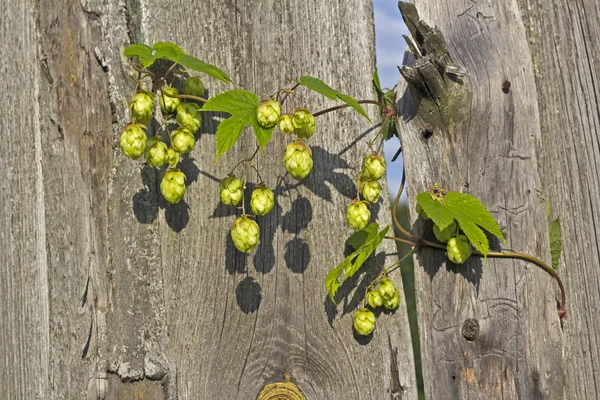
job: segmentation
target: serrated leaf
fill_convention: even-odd
[[[165,59],[178,63],[180,56],[185,54],[182,48],[173,43],[169,42],[158,42],[153,45],[153,50],[155,50],[154,57],[158,59]]]
[[[437,226],[441,231],[451,224],[453,220],[457,221],[461,229],[474,247],[478,249],[485,257],[489,250],[489,244],[486,236],[482,229],[484,229],[493,235],[504,241],[504,237],[496,221],[483,204],[476,198],[470,195],[456,192],[446,192],[442,202],[433,198],[429,192],[424,192],[417,195],[417,202]]]
[[[331,301],[335,304],[335,295],[338,289],[343,282],[354,275],[379,245],[387,233],[390,227],[385,227],[381,232],[377,233],[378,225],[372,222],[364,231],[367,235],[367,237],[362,245],[351,254],[345,258],[343,262],[334,269],[329,272],[325,281]]]
[[[382,136],[384,140],[388,140],[393,137],[398,136],[398,132],[396,126],[396,122],[395,117],[387,117],[383,120],[381,128]]]
[[[143,68],[147,68],[154,63],[156,59],[153,54],[152,48],[142,43],[139,43],[130,45],[124,49],[123,54],[127,57],[134,57],[138,58],[141,63]]]
[[[378,223],[373,222],[368,224],[368,225],[365,229],[354,232],[346,241],[346,243],[356,250],[362,246],[368,238],[373,236],[377,234],[378,230]]]
[[[271,138],[273,128],[267,129],[261,127],[258,123],[256,110],[259,104],[258,96],[254,93],[243,90],[232,90],[215,96],[209,99],[200,110],[201,112],[215,111],[228,113],[232,115],[219,123],[216,133],[217,155],[216,161],[235,144],[245,127],[249,125],[253,127],[255,135],[262,150]]]
[[[389,108],[394,108],[395,104],[396,94],[397,93],[393,90],[390,89],[385,92],[384,97],[384,104]]]
[[[214,65],[206,63],[202,61],[195,57],[186,54],[179,56],[179,63],[185,67],[195,71],[203,73],[221,81],[225,83],[230,83],[231,80],[227,73],[226,73]]]
[[[380,99],[383,94],[383,92],[381,88],[380,80],[379,78],[377,69],[376,68],[373,74],[372,81],[376,91],[377,91],[377,98]]]
[[[330,99],[338,101],[338,99],[343,101],[355,110],[362,116],[366,118],[370,122],[372,122],[357,100],[350,96],[337,91],[322,81],[312,76],[303,76],[296,82]]]
[[[562,251],[562,239],[560,219],[558,216],[557,218],[549,222],[549,232],[550,246],[552,265],[553,270],[558,268]]]

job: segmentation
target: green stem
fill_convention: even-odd
[[[405,183],[405,174],[403,169],[402,178],[398,193],[395,199],[392,209],[392,213],[393,221],[398,230],[404,235],[414,241],[416,241],[418,238],[415,237],[407,230],[401,225],[396,214],[399,202]]]
[[[333,107],[314,113],[313,116],[315,117],[331,112],[350,107],[350,105],[346,104],[345,104]],[[391,110],[383,105],[379,102],[375,100],[359,100],[358,103],[361,104],[373,104],[377,105],[381,108],[386,112],[392,111]]]
[[[164,92],[164,95],[174,98],[189,99],[194,100],[205,103],[209,101],[208,100],[198,96],[188,95],[174,95]],[[162,90],[161,93],[163,93]]]
[[[257,154],[259,149],[261,148],[258,145],[255,151],[252,155],[252,156],[246,159],[240,160],[232,169],[229,174],[229,175],[233,174],[233,173],[238,166],[245,162],[246,162],[250,163],[254,158]]]

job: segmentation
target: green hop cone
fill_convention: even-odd
[[[139,123],[147,126],[152,118],[154,106],[154,96],[152,92],[146,91],[140,91],[133,96],[130,102],[130,112],[132,120],[136,123]]]
[[[148,152],[146,158],[146,162],[152,167],[161,167],[167,160],[168,147],[163,141],[157,140],[149,147]]]
[[[179,125],[189,130],[193,134],[201,127],[202,119],[199,106],[197,104],[188,102],[183,102],[177,109],[177,114],[176,119]]]
[[[398,292],[396,286],[394,282],[388,278],[385,278],[380,281],[378,291],[379,289],[379,292],[383,298],[384,302],[387,300],[391,299],[398,294]]]
[[[288,135],[293,133],[294,131],[294,127],[292,121],[292,116],[289,114],[285,114],[280,117],[280,118],[278,122],[278,126],[281,133]]]
[[[274,205],[274,195],[271,189],[263,186],[259,186],[252,192],[250,204],[252,210],[255,215],[263,216],[269,213],[273,209]]]
[[[294,112],[292,119],[292,123],[294,127],[294,132],[298,137],[308,139],[314,134],[315,130],[315,118],[308,110],[304,109],[299,109]]]
[[[396,291],[395,295],[389,298],[385,298],[383,301],[383,306],[388,310],[393,310],[397,309],[400,303],[400,297],[398,292]]]
[[[376,318],[373,312],[365,308],[361,308],[355,312],[353,319],[353,325],[356,333],[363,336],[367,336],[373,332],[375,326],[375,322]]]
[[[361,187],[361,194],[365,200],[371,203],[376,203],[379,201],[380,195],[382,188],[379,182],[375,180],[371,180],[363,183]]]
[[[286,169],[293,177],[299,180],[303,179],[309,174],[313,167],[312,152],[310,148],[300,141],[296,141],[287,145],[286,147],[283,161]]]
[[[371,214],[367,206],[367,202],[355,200],[347,207],[346,220],[349,227],[355,230],[360,230],[365,229],[368,224],[371,217]]]
[[[169,203],[175,204],[179,202],[183,197],[185,190],[185,181],[186,177],[181,171],[177,170],[167,170],[164,175],[161,182],[160,187],[162,194]]]
[[[196,77],[188,77],[185,82],[184,93],[190,95],[200,97],[204,96],[205,88],[200,78]]]
[[[449,226],[442,230],[440,230],[438,226],[434,224],[433,228],[433,232],[436,239],[442,243],[447,243],[452,237],[456,235],[457,225],[456,226],[456,221],[453,221]]]
[[[146,147],[147,139],[146,133],[140,124],[129,124],[125,128],[120,137],[120,146],[124,154],[129,158],[136,159],[140,157],[144,152]]]
[[[259,125],[265,128],[270,128],[276,125],[280,117],[281,111],[281,105],[279,102],[272,100],[266,100],[259,105],[257,109],[257,117]]]
[[[447,244],[447,253],[448,259],[452,262],[456,264],[462,264],[471,256],[472,252],[472,248],[470,243],[468,239],[465,235],[458,235],[450,239]]]
[[[220,185],[220,199],[224,204],[233,206],[237,205],[243,196],[243,184],[241,180],[235,176],[231,175],[221,180]]]
[[[195,143],[195,138],[193,134],[189,130],[185,128],[179,128],[173,132],[171,139],[172,146],[178,153],[183,154],[189,152],[194,149]]]
[[[175,112],[180,104],[181,104],[181,100],[179,98],[173,97],[168,96],[167,94],[174,96],[179,94],[177,89],[172,87],[164,86],[161,89],[162,92],[160,96],[160,103],[162,111],[166,114],[171,114]]]
[[[166,161],[169,165],[170,168],[175,168],[179,162],[179,153],[172,148],[168,148],[166,156]]]
[[[378,180],[382,178],[385,174],[386,170],[386,163],[383,157],[373,153],[364,157],[363,162],[362,174],[362,178],[366,180]]]
[[[249,253],[255,248],[259,241],[259,228],[256,222],[246,216],[241,216],[235,220],[231,229],[231,237],[236,248],[242,252]]]
[[[383,303],[383,298],[378,290],[372,290],[367,293],[366,297],[367,303],[368,303],[370,307],[375,308],[381,306]]]

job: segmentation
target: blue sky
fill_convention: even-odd
[[[392,88],[398,81],[399,75],[398,66],[401,65],[405,48],[405,42],[402,36],[408,32],[399,12],[397,0],[373,0],[375,24],[377,60],[377,67],[382,87]],[[395,138],[385,142],[385,153],[388,164],[388,180],[390,192],[395,197],[400,183],[402,171],[402,161],[401,157],[391,164],[391,159],[399,148],[399,141]]]

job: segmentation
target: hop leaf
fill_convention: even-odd
[[[164,175],[160,185],[161,192],[167,201],[174,204],[178,203],[183,197],[185,190],[185,181],[186,177],[181,171],[175,170],[167,170]]]
[[[442,243],[447,243],[452,237],[456,235],[457,231],[457,226],[455,221],[454,220],[451,224],[442,230],[440,230],[438,226],[434,224],[433,228],[433,232],[436,239]]]
[[[147,141],[147,137],[142,127],[144,125],[133,124],[129,124],[122,133],[120,137],[120,146],[123,152],[126,156],[130,158],[135,159],[139,158],[144,153],[146,146]]]
[[[283,161],[286,169],[293,177],[300,180],[304,178],[309,174],[313,167],[312,152],[310,148],[299,141],[288,144],[286,147]]]
[[[365,308],[361,308],[354,314],[353,321],[353,325],[356,333],[363,336],[367,336],[373,332],[375,326],[375,322],[376,318],[373,312]]]
[[[221,180],[220,185],[220,199],[224,204],[233,206],[237,205],[243,196],[243,184],[241,180],[233,175],[231,175]]]
[[[263,216],[269,213],[273,209],[274,205],[274,196],[273,192],[268,188],[263,186],[255,189],[252,194],[250,204],[252,210],[255,215]]]
[[[366,228],[369,222],[371,215],[366,202],[362,201],[358,201],[354,200],[347,208],[346,219],[349,227],[355,230],[361,230]]]
[[[259,228],[257,223],[246,216],[242,216],[235,220],[231,230],[231,236],[234,244],[239,251],[247,253],[250,252],[255,248],[259,241]]]

